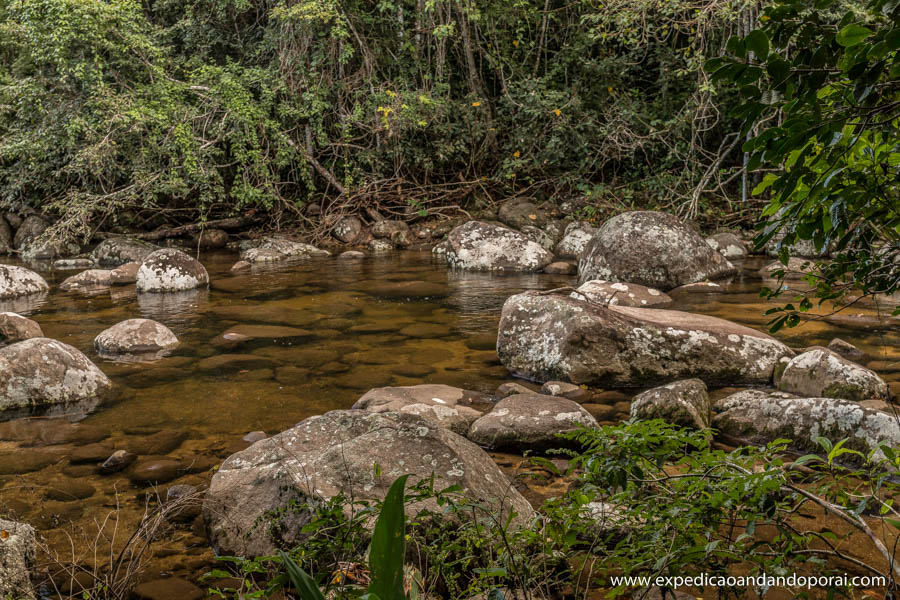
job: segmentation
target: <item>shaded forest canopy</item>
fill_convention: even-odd
[[[56,233],[84,238],[99,227],[217,218],[253,209],[276,212],[290,222],[303,218],[305,205],[342,203],[360,207],[375,201],[423,214],[449,204],[474,205],[480,199],[518,194],[590,197],[628,207],[667,206],[693,216],[739,198],[740,124],[726,116],[736,97],[717,88],[701,67],[707,58],[721,54],[729,37],[753,29],[759,3],[742,0],[531,0],[384,0],[377,2],[325,0],[0,0],[0,206],[11,210],[29,207],[60,217]]]

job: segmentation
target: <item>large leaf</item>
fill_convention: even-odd
[[[769,39],[765,32],[757,29],[749,33],[746,37],[744,41],[747,49],[753,52],[756,56],[757,60],[763,61],[768,57],[769,51]]]
[[[376,595],[382,600],[404,600],[405,596],[403,589],[403,568],[405,556],[405,524],[404,497],[405,485],[408,474],[398,478],[391,486],[385,498],[375,526],[369,552],[369,564],[371,575],[371,581],[368,592]]]
[[[858,45],[873,33],[870,29],[854,23],[851,23],[842,28],[836,37],[837,43],[844,47],[852,47]]]
[[[282,551],[280,554],[282,562],[293,585],[300,595],[302,600],[325,600],[324,596],[313,579],[286,553]]]

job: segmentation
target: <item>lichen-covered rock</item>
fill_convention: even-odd
[[[121,238],[112,238],[105,240],[95,247],[91,254],[98,264],[103,266],[116,267],[131,262],[143,262],[150,254],[159,249],[157,246],[144,241],[132,238],[123,237]]]
[[[91,258],[85,258],[66,258],[55,260],[52,264],[53,268],[59,270],[74,270],[87,269],[91,268],[95,265],[95,261]]]
[[[778,389],[785,392],[802,396],[838,398],[858,401],[870,399],[889,399],[889,393],[887,383],[873,371],[852,362],[840,355],[823,347],[814,347],[798,355],[788,362],[778,382]]]
[[[12,410],[42,410],[61,404],[97,399],[111,388],[111,382],[87,357],[75,348],[56,340],[40,337],[22,341],[0,349],[0,412]]]
[[[209,275],[201,263],[182,251],[176,249],[168,248],[156,251],[147,256],[137,273],[136,282],[138,292],[150,292],[155,293],[183,291],[209,286]]]
[[[94,346],[97,352],[102,355],[143,355],[150,354],[156,357],[178,346],[179,342],[174,333],[166,326],[158,322],[148,319],[137,318],[123,321],[101,332],[94,340]]]
[[[307,419],[287,431],[260,441],[227,459],[212,478],[203,511],[210,542],[219,555],[254,556],[271,554],[278,545],[293,546],[303,541],[301,527],[315,517],[315,509],[305,506],[343,495],[356,501],[381,499],[396,478],[405,474],[412,475],[409,484],[434,475],[437,489],[458,484],[467,497],[491,507],[494,515],[502,520],[513,510],[518,514],[513,524],[523,526],[535,512],[486,453],[473,443],[416,415],[399,413],[373,413],[357,410],[331,412]],[[424,508],[439,509],[433,499],[407,507],[408,515]],[[274,522],[271,512],[294,505]],[[379,477],[373,464],[379,465]]]
[[[413,386],[376,388],[365,393],[351,408],[379,413],[386,412],[399,412],[417,415],[437,425],[464,436],[468,433],[469,425],[484,413],[469,406],[475,401],[484,399],[482,394],[450,386],[438,384],[425,384]]]
[[[722,233],[716,234],[706,239],[707,244],[727,259],[731,260],[745,258],[748,254],[747,248],[743,241],[734,233]]]
[[[693,377],[709,383],[738,384],[770,383],[777,360],[794,354],[788,347],[770,336],[722,319],[677,311],[602,305],[572,298],[562,293],[526,292],[509,298],[503,306],[498,336],[498,356],[503,363],[514,375],[537,381],[557,379],[573,383],[613,387],[647,387]]]
[[[391,241],[384,239],[372,239],[367,245],[368,250],[373,254],[382,254],[390,252],[394,250],[394,245]]]
[[[88,289],[93,289],[109,287],[111,284],[111,271],[107,270],[93,269],[89,269],[69,277],[60,284],[60,290],[65,291],[76,291]]]
[[[372,227],[372,234],[377,238],[392,239],[394,235],[400,232],[407,232],[410,228],[405,222],[397,220],[389,220],[385,220],[377,221]]]
[[[599,280],[592,280],[583,283],[570,295],[574,298],[586,298],[590,301],[606,305],[616,305],[632,307],[653,307],[660,308],[673,302],[672,298],[667,294],[656,289],[637,284],[614,282]]]
[[[538,244],[520,233],[504,227],[476,221],[470,221],[452,230],[448,235],[446,249],[444,254],[450,267],[465,270],[486,271],[537,272],[553,261],[553,255]]]
[[[733,394],[715,403],[712,426],[724,434],[751,443],[765,443],[779,438],[792,440],[792,446],[799,451],[824,451],[814,440],[821,436],[834,442],[848,438],[845,446],[866,454],[882,443],[892,447],[900,446],[900,425],[894,416],[880,411],[865,408],[854,402],[831,398],[802,398],[779,392],[772,393],[759,390],[748,390]]]
[[[111,270],[109,279],[111,285],[115,286],[124,285],[128,285],[136,282],[137,278],[137,274],[140,269],[141,263],[135,262],[130,262],[119,266]]]
[[[33,338],[39,337],[43,337],[43,333],[38,323],[30,319],[21,316],[12,312],[0,312],[0,345],[8,344]]]
[[[597,231],[583,252],[579,261],[580,282],[596,279],[640,284],[666,291],[685,284],[730,276],[737,272],[735,267],[718,252],[712,249],[700,235],[672,215],[649,211],[635,211],[621,214],[606,221]]]
[[[309,244],[295,242],[281,238],[268,238],[254,246],[243,250],[240,254],[241,260],[251,263],[261,263],[288,260],[330,256],[330,252],[318,248]]]
[[[521,233],[536,243],[549,252],[553,252],[556,245],[556,241],[542,229],[532,225],[526,225],[520,228]]]
[[[348,243],[352,242],[360,235],[362,228],[362,222],[357,216],[349,215],[338,220],[332,230],[332,235],[341,242]]]
[[[586,410],[575,402],[566,398],[531,393],[514,395],[501,399],[492,410],[472,423],[468,436],[470,440],[482,446],[494,449],[509,450],[536,450],[540,451],[569,445],[566,441],[559,438],[559,434],[573,431],[582,426],[594,428],[599,426],[595,418]]]
[[[519,229],[527,225],[532,225],[537,227],[541,227],[547,222],[547,213],[543,209],[539,209],[535,204],[527,200],[514,198],[502,204],[498,212],[498,220],[507,225],[514,228]]]
[[[45,293],[50,289],[45,280],[38,274],[22,267],[10,265],[0,265],[0,300],[6,300],[20,297]]]
[[[671,424],[698,429],[704,429],[710,427],[711,407],[706,385],[700,379],[686,379],[648,390],[634,397],[630,409],[630,417],[635,420],[661,419]]]
[[[26,524],[8,520],[0,519],[0,598],[16,600],[34,600],[36,596],[31,579],[31,571],[34,566],[36,555],[36,539],[34,527]]]
[[[70,257],[78,254],[82,250],[78,244],[59,241],[50,241],[38,239],[27,243],[21,252],[22,259],[35,261],[52,260],[61,257]]]
[[[815,263],[808,259],[794,257],[790,257],[786,266],[779,261],[775,261],[760,269],[760,275],[764,278],[777,278],[781,277],[786,280],[801,280],[811,273],[816,272],[816,267]]]
[[[584,250],[595,234],[597,230],[587,222],[576,221],[569,224],[566,228],[562,238],[555,249],[556,256],[579,259]]]
[[[22,223],[17,229],[14,238],[14,247],[19,250],[23,250],[30,244],[41,236],[47,228],[46,222],[39,216],[33,215],[24,219]]]

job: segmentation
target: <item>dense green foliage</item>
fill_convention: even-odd
[[[720,0],[698,8],[688,0],[545,1],[405,0],[339,3],[333,0],[162,0],[140,3],[129,0],[0,0],[0,207],[29,206],[63,215],[59,233],[82,235],[97,227],[136,223],[134,208],[155,221],[168,215],[183,220],[261,208],[294,211],[305,202],[341,200],[411,202],[411,190],[425,188],[460,202],[478,188],[504,195],[528,188],[590,191],[625,199],[649,197],[661,202],[692,198],[694,188],[718,181],[718,148],[733,125],[721,122],[717,96],[700,66],[746,18],[747,0]]]
[[[744,130],[758,134],[743,145],[751,153],[748,168],[769,168],[756,192],[770,191],[772,196],[758,240],[763,245],[779,232],[785,234],[779,245],[785,262],[791,245],[804,239],[813,242],[819,251],[831,251],[835,260],[821,266],[811,279],[820,298],[831,300],[859,287],[864,294],[891,293],[900,289],[900,106],[900,5],[896,0],[871,0],[861,11],[845,10],[832,18],[825,10],[834,8],[834,0],[778,0],[764,10],[760,27],[745,37],[729,41],[730,56],[712,60],[707,66],[717,79],[735,82],[740,89],[741,103],[738,113],[745,121]],[[799,321],[795,311],[787,311],[775,323],[793,324]],[[809,309],[808,301],[798,309]]]

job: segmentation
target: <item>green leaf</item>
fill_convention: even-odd
[[[371,582],[368,590],[369,594],[376,594],[381,600],[404,600],[403,581],[403,568],[405,556],[405,527],[404,492],[408,474],[395,479],[388,492],[382,505],[381,511],[375,525],[369,552],[369,565],[371,573]]]
[[[293,585],[299,593],[302,600],[325,600],[324,596],[313,579],[286,553],[281,550],[280,554],[282,562]]]
[[[763,61],[768,57],[769,51],[769,40],[767,35],[761,30],[755,30],[749,33],[744,40],[747,49],[753,52],[759,61]]]
[[[847,48],[855,46],[861,43],[873,33],[870,29],[854,23],[851,23],[842,28],[836,37],[837,44]]]

